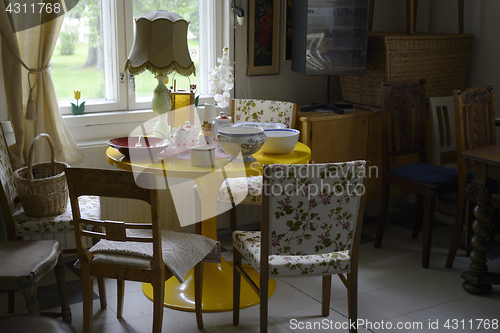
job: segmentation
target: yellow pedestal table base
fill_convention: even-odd
[[[233,307],[233,265],[222,259],[221,264],[211,263],[205,263],[203,274],[203,289],[202,306],[203,312],[217,312],[232,311]],[[179,283],[175,276],[165,282],[165,297],[164,306],[175,310],[195,312],[194,289],[194,270],[192,269],[185,278],[183,283]],[[240,308],[244,308],[259,304],[259,298],[255,292],[242,276],[241,281]],[[259,273],[249,265],[245,265],[244,269],[251,277],[254,282],[259,286]],[[143,283],[143,291],[147,298],[153,301],[153,290],[152,285],[148,283]],[[269,279],[269,297],[274,293],[276,286],[274,279]]]

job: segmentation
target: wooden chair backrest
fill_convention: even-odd
[[[86,245],[85,238],[103,239],[126,242],[143,242],[152,243],[153,249],[153,258],[150,266],[159,268],[164,267],[161,250],[161,233],[159,225],[158,193],[155,188],[156,178],[154,174],[141,172],[136,180],[133,172],[129,171],[82,168],[67,168],[66,173],[69,191],[69,195],[73,213],[75,233],[79,259],[87,263],[92,262],[92,256]],[[128,223],[117,221],[89,220],[81,218],[78,202],[79,196],[93,196],[134,199],[144,201],[150,205],[152,223]],[[127,235],[127,230],[146,229],[152,230],[152,238],[132,237]],[[82,224],[93,225],[92,231],[84,230]]]
[[[381,97],[382,139],[382,161],[383,171],[388,170],[390,165],[389,160],[393,157],[416,154],[420,154],[420,162],[427,162],[427,141],[425,111],[426,100],[425,93],[426,89],[425,80],[423,78],[418,82],[400,82],[389,85],[382,82]]]
[[[465,187],[467,179],[466,172],[473,169],[472,161],[462,158],[462,152],[468,150],[492,145],[496,145],[495,111],[493,86],[491,84],[485,88],[479,87],[471,87],[462,91],[458,89],[454,90],[455,116],[457,155],[457,166],[459,173],[459,186]]]
[[[456,163],[455,115],[454,100],[453,96],[447,96],[445,97],[429,97],[429,104],[432,134],[432,149],[433,147],[432,160],[433,164],[439,165],[444,164]]]

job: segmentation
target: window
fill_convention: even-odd
[[[224,32],[213,22],[220,22],[224,16],[223,8],[228,7],[227,1],[212,1],[192,0],[188,1],[168,0],[80,0],[78,4],[66,15],[51,62],[51,72],[62,113],[70,114],[70,102],[75,102],[73,90],[81,90],[81,102],[85,101],[85,112],[149,109],[153,90],[158,82],[148,70],[134,77],[122,69],[134,41],[135,25],[134,19],[153,10],[164,9],[177,13],[190,22],[188,32],[188,45],[192,59],[196,67],[196,75],[188,78],[171,73],[168,86],[172,86],[175,79],[177,88],[188,89],[190,84],[196,84],[198,93],[208,94],[207,70],[215,65],[216,46],[221,45]],[[200,54],[204,55],[200,61]]]

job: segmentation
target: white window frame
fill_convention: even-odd
[[[200,24],[205,23],[204,19],[212,18],[212,23],[209,28],[200,33],[200,48],[202,43],[209,43],[205,46],[209,52],[200,58],[200,67],[202,67],[202,62],[206,69],[213,69],[217,64],[217,57],[222,57],[222,49],[229,46],[229,58],[234,65],[234,15],[231,8],[231,0],[214,1],[213,5],[207,6],[212,1],[205,1],[199,0],[207,7],[200,7],[200,11],[207,14],[200,17]],[[213,95],[208,90],[208,84],[206,84],[202,90],[198,91],[200,94],[200,99],[199,104],[214,103]],[[199,73],[200,77],[200,82],[208,82],[209,77],[208,70]],[[230,93],[230,100],[234,95],[234,88]],[[213,36],[212,42],[209,44],[210,36]],[[233,68],[233,76],[234,74],[234,66]]]
[[[103,28],[110,31],[104,34],[104,57],[112,60],[111,63],[105,67],[105,73],[106,99],[98,100],[92,100],[86,101],[85,108],[85,112],[89,113],[94,112],[106,112],[127,109],[126,99],[122,98],[125,92],[118,82],[118,77],[120,69],[120,55],[125,51],[119,49],[120,41],[124,39],[125,33],[123,27],[126,21],[117,19],[124,17],[124,13],[123,6],[119,6],[120,2],[125,5],[125,0],[102,0],[103,4]],[[59,105],[62,115],[72,115],[70,102],[60,102]]]

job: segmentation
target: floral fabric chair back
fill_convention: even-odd
[[[364,161],[353,161],[344,163],[291,165],[264,165],[263,171],[262,214],[261,231],[233,231],[233,271],[234,275],[233,300],[233,324],[238,325],[241,276],[250,284],[255,282],[243,268],[243,258],[260,273],[259,286],[253,288],[260,299],[260,332],[267,332],[268,322],[268,295],[270,290],[269,279],[273,277],[286,277],[321,276],[321,290],[322,316],[328,318],[331,305],[330,300],[332,280],[332,275],[338,275],[347,290],[348,316],[349,322],[357,322],[358,276],[358,261],[361,230],[365,199],[363,181],[366,174]],[[354,328],[350,332],[358,331]]]
[[[62,234],[72,234],[74,229],[71,207],[69,204],[64,212],[58,216],[36,217],[27,215],[20,201],[15,201],[18,195],[14,179],[14,173],[3,130],[0,123],[0,177],[3,193],[0,193],[0,201],[6,228],[8,240],[14,240],[18,237],[28,237],[28,239],[33,236],[38,237],[46,234],[57,235],[61,234],[61,237],[57,236],[52,236],[67,243],[67,239],[75,239]],[[87,196],[80,198],[80,211],[83,217],[87,219],[99,219],[101,215],[100,204],[100,199],[97,197]],[[85,225],[86,229],[90,230],[93,225]],[[9,206],[9,211],[5,208]],[[69,240],[68,244],[72,245]]]
[[[285,124],[289,128],[293,128],[298,107],[297,103],[267,100],[241,99],[235,99],[233,102],[232,116],[235,123],[242,122],[272,122]]]
[[[15,211],[14,210],[14,199],[18,196],[14,181],[14,171],[12,166],[10,157],[3,129],[0,124],[0,178],[6,200],[11,212]]]
[[[331,164],[287,165],[275,165],[269,166],[268,175],[268,184],[264,183],[264,191],[269,191],[269,256],[297,256],[318,255],[335,252],[350,252],[358,218],[358,210],[364,190],[362,182],[365,175],[365,161],[354,162]]]

